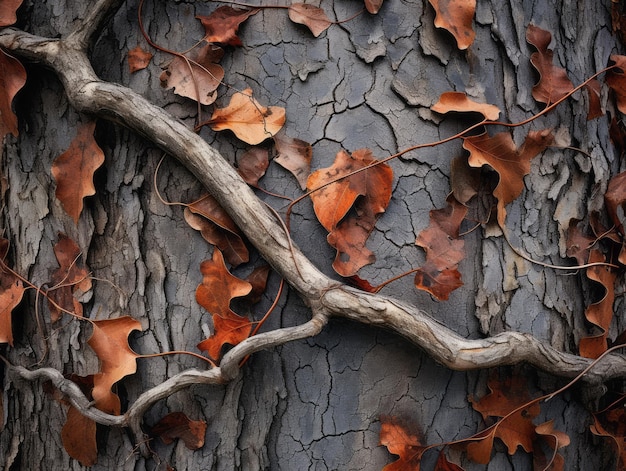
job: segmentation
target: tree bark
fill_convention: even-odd
[[[341,469],[376,470],[395,459],[377,442],[381,416],[398,416],[416,424],[426,444],[465,438],[484,426],[466,398],[486,394],[487,366],[527,376],[533,392],[554,390],[591,363],[575,355],[577,342],[586,331],[583,313],[593,293],[582,272],[575,277],[531,263],[516,255],[493,227],[484,227],[465,236],[468,256],[461,264],[464,285],[441,304],[413,287],[411,276],[393,283],[375,296],[344,286],[330,268],[334,255],[308,201],[296,205],[291,219],[291,247],[281,225],[261,201],[285,212],[282,201],[246,187],[230,167],[248,147],[227,133],[192,132],[197,106],[159,86],[159,75],[171,57],[157,50],[149,68],[130,75],[125,54],[137,44],[149,48],[138,27],[136,2],[121,2],[99,10],[107,1],[70,5],[57,1],[24,3],[16,27],[0,30],[0,45],[26,61],[29,82],[14,104],[20,120],[20,137],[7,139],[2,170],[9,184],[4,203],[3,222],[15,270],[38,286],[44,286],[58,265],[52,249],[61,231],[78,242],[97,281],[85,302],[86,315],[94,320],[129,315],[141,321],[143,331],[132,337],[132,347],[140,354],[194,349],[210,330],[210,317],[193,299],[201,277],[199,262],[210,257],[212,248],[184,222],[182,208],[161,203],[156,189],[169,201],[191,202],[208,188],[232,216],[256,248],[253,263],[264,257],[275,269],[256,317],[271,304],[282,275],[290,284],[261,334],[233,349],[216,369],[208,370],[196,358],[181,356],[138,360],[138,373],[121,381],[118,391],[130,413],[116,419],[82,403],[82,411],[103,423],[126,426],[100,428],[97,469],[150,469],[168,463],[178,469],[245,470]],[[503,109],[501,119],[516,123],[540,111],[530,92],[537,77],[528,60],[533,50],[524,39],[530,22],[553,32],[555,58],[576,85],[602,68],[619,47],[611,33],[609,10],[596,2],[479,2],[474,23],[477,38],[468,51],[458,51],[449,33],[434,28],[434,11],[428,2],[389,0],[377,15],[363,14],[314,38],[306,29],[290,22],[283,10],[264,9],[241,26],[242,48],[229,48],[223,62],[228,86],[240,90],[251,86],[258,101],[287,108],[286,134],[314,143],[313,168],[329,167],[340,148],[351,152],[367,146],[380,159],[415,144],[436,141],[462,130],[459,123],[429,111],[443,91],[465,91]],[[551,148],[533,161],[524,194],[507,208],[512,243],[534,259],[565,266],[564,234],[570,221],[601,205],[608,180],[621,166],[608,136],[609,116],[587,122],[585,96],[579,93],[545,117],[512,133],[519,145],[529,129],[551,128],[586,153]],[[53,463],[55,469],[84,469],[64,452],[59,435],[67,409],[44,393],[43,381],[31,379],[23,367],[61,385],[54,371],[84,375],[98,372],[98,361],[85,345],[90,329],[64,318],[61,326],[48,324],[46,308],[31,290],[14,319],[15,345],[3,353],[16,368],[5,367],[0,442],[5,469],[33,469]],[[416,234],[428,225],[429,210],[442,207],[449,192],[450,160],[463,152],[459,141],[403,155],[393,161],[394,191],[390,205],[367,244],[378,259],[358,274],[375,285],[423,263],[424,254],[415,244]],[[625,376],[624,358],[613,354],[590,373],[586,387],[573,389],[543,405],[541,419],[552,420],[573,439],[563,451],[566,463],[585,469],[605,469],[612,461],[610,445],[590,434],[588,409],[605,381]],[[67,148],[81,120],[98,116],[97,138],[106,155],[105,168],[96,173],[96,189],[77,225],[62,211],[50,172],[52,161]],[[144,23],[154,42],[184,52],[205,33],[194,16],[208,14],[215,5],[149,1],[144,7]],[[205,446],[196,451],[152,441],[153,455],[140,454],[141,431],[174,410],[208,422]],[[294,198],[303,194],[294,179],[273,163],[260,183],[265,189]],[[532,460],[521,451],[510,458],[503,449],[494,455],[488,469],[528,469]],[[355,14],[362,5],[320,3],[340,21]],[[80,53],[92,38],[96,39],[88,55],[96,74]],[[218,104],[225,106],[231,91],[222,86]],[[613,337],[625,328],[620,318],[611,332]],[[239,370],[239,359],[254,351],[252,358]],[[170,155],[156,174],[157,165],[165,150]],[[115,13],[113,17],[87,16],[97,11]],[[243,277],[253,264],[235,271]]]

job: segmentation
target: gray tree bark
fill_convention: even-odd
[[[290,261],[290,252],[278,235],[258,231],[257,248],[292,284],[263,330],[292,328],[294,341],[262,344],[241,371],[222,369],[212,377],[193,374],[206,366],[190,356],[139,359],[137,374],[122,381],[118,391],[126,407],[138,403],[143,393],[193,369],[189,376],[122,424],[99,429],[98,469],[154,469],[167,463],[178,469],[229,470],[379,470],[396,458],[378,444],[381,415],[399,416],[415,424],[427,444],[470,437],[485,425],[466,398],[486,394],[487,366],[500,366],[503,372],[527,376],[533,393],[555,390],[589,363],[572,355],[550,361],[553,350],[575,354],[578,340],[586,331],[583,313],[592,296],[583,273],[571,277],[517,257],[500,235],[484,227],[465,236],[468,256],[460,265],[464,283],[446,302],[435,302],[406,277],[384,288],[383,298],[359,294],[348,288],[333,290],[332,253],[308,200],[295,207],[290,227],[304,274],[299,278]],[[428,109],[444,91],[460,90],[500,107],[509,122],[524,120],[541,109],[530,94],[537,77],[528,60],[533,50],[524,39],[530,22],[553,32],[555,58],[576,85],[607,65],[609,55],[621,49],[611,31],[609,6],[594,1],[479,1],[474,26],[478,37],[468,51],[458,51],[449,33],[433,27],[434,11],[428,2],[388,0],[377,15],[363,14],[314,38],[306,29],[290,22],[284,10],[264,9],[241,26],[242,48],[229,48],[223,62],[228,86],[241,90],[251,86],[258,101],[287,108],[286,133],[314,144],[313,168],[329,167],[339,149],[369,148],[380,159],[412,145],[439,140],[463,129],[456,119],[444,119]],[[2,216],[15,270],[40,287],[58,266],[52,249],[61,231],[78,242],[97,281],[85,304],[86,315],[96,320],[129,314],[140,321],[143,329],[130,343],[138,353],[191,350],[210,332],[210,316],[195,301],[194,292],[201,279],[199,262],[210,257],[212,248],[184,222],[182,208],[161,204],[152,180],[164,148],[176,156],[169,136],[147,128],[140,135],[133,129],[134,98],[126,95],[115,113],[72,97],[72,88],[89,81],[57,67],[63,59],[41,45],[41,52],[29,52],[28,40],[13,30],[0,34],[0,44],[26,60],[29,81],[15,102],[21,135],[6,142],[1,168],[8,181]],[[541,120],[512,132],[519,145],[528,130],[551,127],[589,155],[553,148],[534,159],[523,196],[509,206],[507,224],[515,244],[535,259],[564,266],[564,233],[571,218],[581,218],[601,204],[609,177],[622,168],[608,136],[609,116],[587,122],[585,97],[579,93]],[[415,235],[429,224],[429,210],[442,207],[449,192],[450,160],[463,152],[459,141],[410,153],[393,161],[394,191],[390,205],[367,244],[378,259],[359,273],[375,285],[423,263],[425,254],[415,244]],[[64,452],[59,433],[67,410],[43,392],[42,383],[4,366],[0,452],[5,469],[84,469]],[[138,44],[148,49],[137,24],[137,1],[123,2],[100,35],[89,57],[99,79],[125,86],[192,128],[197,106],[159,86],[159,75],[171,57],[157,50],[149,68],[130,75],[125,54]],[[47,309],[32,291],[14,317],[15,347],[3,349],[9,363],[33,370],[43,367],[84,375],[98,372],[98,361],[85,345],[90,332],[76,322],[40,326]],[[573,389],[545,404],[537,422],[553,419],[573,440],[563,451],[568,469],[606,469],[614,461],[610,444],[591,435],[589,410],[603,382],[626,374],[624,359],[614,355],[588,386]],[[57,201],[50,165],[68,146],[81,120],[99,113],[97,138],[106,155],[105,168],[96,173],[96,191],[76,226]],[[205,34],[195,15],[209,14],[216,4],[149,1],[144,7],[144,21],[151,37],[161,45],[183,52]],[[147,427],[174,410],[208,422],[205,446],[197,451],[153,441],[154,456],[142,456],[133,425],[140,421]],[[16,28],[47,38],[66,38],[92,9],[91,2],[24,2]],[[206,187],[239,188],[214,181],[229,175],[202,171],[200,162],[166,158],[155,180],[159,190],[168,201],[194,201]],[[294,178],[273,163],[261,183],[265,189],[295,198],[303,194]],[[199,135],[233,164],[248,147],[229,134],[204,130]],[[531,458],[520,451],[511,458],[502,446],[486,469],[531,469]],[[322,1],[321,6],[338,20],[352,16],[363,5]],[[271,304],[281,277],[274,271],[256,316]],[[216,195],[224,205],[247,201],[247,194]],[[256,196],[281,211],[285,203],[258,191]],[[180,146],[191,155],[200,154],[191,138]],[[234,216],[244,231],[254,232],[243,215]],[[218,104],[225,106],[231,91],[222,86]],[[504,353],[480,356],[475,349],[495,350],[498,344]],[[624,320],[617,318],[611,336],[624,330]],[[422,325],[418,309],[435,321]],[[425,469],[431,469],[436,455],[425,458]],[[615,314],[621,313],[622,297],[615,304]],[[234,272],[244,276],[252,264]],[[467,470],[485,468],[464,462]],[[446,327],[460,337],[446,337]],[[304,263],[309,258],[320,273]],[[520,333],[496,338],[502,332]]]

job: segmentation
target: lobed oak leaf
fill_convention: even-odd
[[[176,56],[170,63],[168,67],[160,76],[161,85],[166,89],[173,88],[175,94],[197,101],[202,104],[208,105],[213,103],[217,97],[217,90],[224,77],[224,70],[218,63],[225,52],[219,47],[204,41],[201,45],[196,47],[183,56]]]
[[[92,283],[88,269],[81,259],[81,250],[77,243],[63,233],[58,234],[59,239],[53,249],[60,267],[51,274],[51,285],[48,294],[51,322],[56,322],[61,316],[64,311],[69,311],[78,316],[83,316],[83,308],[78,299],[92,288]]]
[[[552,38],[551,33],[532,24],[527,27],[526,38],[527,42],[535,47],[538,51],[531,55],[530,61],[537,71],[540,77],[539,82],[532,88],[532,94],[535,99],[540,102],[549,105],[557,101],[574,89],[574,85],[569,79],[565,70],[553,64],[553,51],[548,48]]]
[[[235,46],[241,46],[242,42],[236,34],[240,24],[259,11],[259,9],[239,9],[228,6],[220,6],[208,16],[196,16],[201,22],[205,29],[205,40],[209,42]]]
[[[81,125],[69,148],[54,160],[51,171],[57,185],[55,194],[65,210],[77,224],[82,211],[84,198],[95,194],[95,188],[93,182],[93,176],[95,172],[104,162],[104,153],[94,139],[96,121],[91,121]]]
[[[273,136],[281,129],[285,122],[285,108],[275,106],[265,107],[261,105],[253,98],[251,89],[247,89],[242,92],[237,92],[232,96],[229,104],[226,108],[216,109],[210,120],[202,124],[209,124],[214,131],[229,129],[240,139],[249,144],[256,145]]]
[[[159,436],[165,444],[170,444],[176,439],[182,439],[186,447],[191,450],[196,450],[204,446],[207,423],[202,420],[195,421],[190,419],[182,412],[173,412],[160,419],[150,430],[151,435]]]
[[[91,321],[93,329],[92,334],[88,341],[89,346],[93,349],[100,361],[100,372],[94,376],[94,384],[92,395],[97,408],[109,414],[119,415],[121,411],[120,399],[112,390],[113,385],[123,378],[136,372],[136,359],[140,356],[131,349],[127,337],[135,330],[142,331],[141,324],[137,320],[127,316],[117,318]]]
[[[435,10],[436,14],[434,23],[436,27],[448,30],[454,37],[457,43],[458,48],[462,50],[467,49],[473,42],[475,37],[475,33],[472,27],[472,23],[476,7],[476,0],[428,0]]]
[[[331,25],[332,21],[327,16],[323,9],[309,4],[299,3],[293,3],[288,8],[288,15],[291,21],[295,23],[302,24],[308,27],[312,34],[317,37]]]
[[[26,82],[26,71],[22,64],[15,58],[0,49],[0,144],[6,135],[10,133],[16,137],[19,135],[17,118],[12,108],[12,102],[18,92],[22,89]]]
[[[308,179],[307,183],[316,216],[321,224],[329,233],[326,241],[338,251],[332,266],[339,275],[346,277],[354,276],[360,268],[374,261],[374,254],[364,246],[379,217],[386,209],[390,201],[393,172],[387,164],[373,165],[377,162],[369,149],[359,149],[351,155],[342,150],[338,153],[332,166],[312,173]],[[325,186],[329,182],[371,165],[371,167]]]
[[[249,252],[243,240],[241,233],[231,218],[211,195],[205,194],[196,201],[192,203],[185,208],[184,215],[186,222],[194,229],[200,231],[204,239],[211,244],[219,248],[228,262],[234,267],[249,260]]]
[[[398,455],[399,459],[392,463],[385,466],[382,471],[420,471],[421,457],[427,448],[422,445],[418,437],[410,433],[405,426],[401,425],[398,421],[392,418],[381,417],[380,440],[380,445],[386,446],[388,450],[391,454]]]
[[[23,0],[2,0],[0,3],[0,27],[8,26],[14,24],[17,20],[16,11],[22,5]]]
[[[382,7],[383,1],[384,0],[366,0],[364,1],[366,9],[370,14],[377,14],[381,7]]]
[[[296,138],[291,138],[282,133],[278,133],[273,138],[278,154],[274,159],[274,161],[292,173],[300,184],[302,191],[306,189],[307,180],[311,172],[312,147],[310,143],[304,141]]]
[[[253,148],[244,153],[238,160],[237,164],[238,172],[239,174],[248,185],[258,188],[258,180],[263,177],[269,165],[269,154],[268,150],[260,147],[253,147]]]
[[[606,83],[615,95],[617,107],[621,113],[626,114],[626,77],[625,73],[626,69],[626,56],[620,55],[610,55],[610,64],[615,66],[607,72],[605,80]]]
[[[431,106],[431,110],[441,114],[445,114],[449,112],[473,112],[482,114],[485,119],[492,121],[494,121],[498,119],[501,110],[496,106],[491,104],[479,103],[469,98],[465,93],[459,92],[446,92],[441,95],[439,99],[435,104]]]
[[[0,270],[0,343],[7,343],[13,347],[12,318],[12,312],[21,302],[25,289],[21,280],[7,269],[5,260],[9,249],[9,240],[0,237],[0,260],[2,260],[2,267]]]
[[[139,45],[132,49],[128,51],[128,59],[129,69],[131,74],[146,68],[149,64],[153,56],[150,52],[143,50]]]
[[[203,280],[196,290],[196,301],[213,316],[213,334],[198,344],[199,349],[208,353],[210,357],[216,360],[219,358],[222,348],[225,344],[236,345],[247,338],[250,334],[252,325],[249,319],[239,316],[229,308],[232,298],[247,296],[253,288],[251,284],[232,275],[225,266],[223,257],[220,251],[216,249],[213,253],[213,259],[203,261],[200,268],[203,275]]]
[[[464,139],[463,147],[470,152],[469,163],[471,167],[480,167],[487,164],[499,174],[499,181],[492,194],[498,199],[497,210],[497,217],[499,225],[504,228],[506,213],[505,206],[517,198],[521,193],[524,187],[524,178],[530,171],[530,162],[534,157],[547,148],[553,140],[553,136],[550,130],[530,131],[521,149],[517,150],[511,136],[508,132],[499,133],[492,137],[485,133],[477,136],[468,137]]]

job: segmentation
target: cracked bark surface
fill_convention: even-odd
[[[515,256],[500,236],[474,233],[465,238],[470,256],[460,266],[465,285],[442,304],[413,289],[410,276],[384,289],[384,296],[373,296],[339,285],[329,266],[334,256],[308,202],[297,206],[291,219],[298,271],[281,226],[228,167],[246,148],[229,135],[201,131],[202,142],[191,132],[196,106],[159,87],[158,75],[169,58],[158,51],[149,69],[130,76],[125,59],[126,50],[143,43],[137,24],[136,3],[99,1],[82,6],[58,1],[24,3],[19,29],[0,30],[0,45],[26,60],[30,80],[15,105],[20,119],[20,138],[8,141],[2,167],[10,183],[3,216],[17,271],[36,284],[44,284],[57,266],[52,249],[59,230],[77,239],[95,276],[112,283],[97,283],[85,310],[93,319],[132,314],[145,328],[131,343],[138,353],[192,349],[204,337],[211,318],[193,300],[200,277],[198,262],[210,256],[210,248],[184,221],[181,209],[160,203],[151,182],[163,149],[179,160],[166,159],[156,181],[169,201],[193,201],[205,186],[220,200],[260,252],[292,285],[261,334],[230,351],[220,367],[206,372],[196,359],[182,357],[139,360],[137,375],[124,380],[119,389],[130,413],[116,418],[97,412],[66,384],[66,392],[80,409],[102,422],[131,428],[104,428],[99,439],[101,451],[96,469],[142,469],[156,464],[137,452],[141,421],[150,426],[169,411],[182,410],[209,423],[205,447],[193,453],[180,445],[152,444],[159,456],[179,469],[380,470],[392,457],[378,445],[378,416],[403,415],[418,423],[427,443],[466,437],[481,427],[480,416],[472,411],[466,396],[484,394],[486,371],[465,371],[525,362],[518,371],[548,390],[582,371],[590,362],[569,353],[584,330],[585,282],[531,264]],[[528,61],[531,51],[525,42],[525,28],[530,21],[554,32],[556,57],[576,83],[605,66],[609,55],[616,50],[607,10],[594,2],[478,2],[475,44],[467,54],[456,50],[449,35],[432,27],[434,13],[428,4],[389,0],[377,16],[362,15],[314,39],[280,11],[266,10],[250,18],[240,32],[246,47],[229,51],[225,58],[226,82],[239,90],[251,85],[260,102],[287,107],[286,134],[314,143],[314,168],[329,166],[338,150],[369,147],[379,159],[415,143],[434,141],[459,131],[459,124],[438,117],[428,109],[445,90],[467,90],[502,108],[509,121],[518,121],[538,110],[529,92],[536,79]],[[620,168],[609,140],[606,118],[586,123],[584,100],[578,95],[542,120],[542,126],[563,129],[594,157],[550,150],[534,160],[524,195],[507,208],[513,241],[536,259],[562,262],[559,232],[569,220],[598,205],[610,173]],[[378,260],[360,273],[375,284],[424,262],[414,236],[428,224],[428,211],[442,206],[447,194],[450,159],[461,153],[459,141],[405,156],[392,162],[395,178],[391,205],[368,242]],[[42,392],[41,381],[27,381],[33,373],[17,368],[4,370],[3,419],[0,443],[6,469],[33,469],[37,463],[53,463],[61,469],[83,469],[63,452],[59,434],[66,411]],[[57,203],[49,168],[53,159],[66,149],[78,123],[87,114],[99,115],[98,139],[108,158],[97,178],[97,191],[76,228]],[[50,350],[40,365],[44,350],[31,308],[19,312],[15,348],[5,351],[10,361],[64,386],[56,371],[86,374],[97,371],[97,360],[83,347],[86,334],[74,322],[50,333]],[[589,433],[583,388],[551,401],[545,415],[571,434],[572,444],[564,450],[567,462],[602,469],[609,459]],[[150,2],[143,7],[148,30],[157,43],[183,51],[204,33],[194,16],[208,13],[214,6],[202,3]],[[78,28],[89,12],[120,6],[111,20],[91,23],[104,27],[90,55],[97,77],[79,51],[93,33]],[[625,376],[626,359],[614,354],[589,374],[590,385]],[[276,193],[299,197],[298,183],[275,165],[261,183]],[[498,453],[488,469],[528,469],[529,457]],[[339,19],[351,16],[361,5],[321,3]],[[263,305],[268,306],[279,282],[273,274]],[[239,358],[260,349],[240,372]],[[258,193],[258,197],[276,206],[273,198]],[[514,129],[518,143],[526,130]],[[624,330],[619,319],[614,332]]]

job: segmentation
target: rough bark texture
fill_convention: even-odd
[[[555,57],[576,84],[605,66],[610,54],[620,51],[611,32],[608,6],[592,1],[479,1],[475,22],[476,40],[467,52],[458,52],[450,35],[433,27],[434,11],[427,2],[387,0],[377,16],[363,14],[314,38],[305,28],[290,23],[284,10],[264,10],[249,19],[241,29],[244,48],[229,49],[223,61],[226,83],[238,90],[251,86],[260,102],[287,108],[286,133],[314,144],[314,168],[330,166],[337,151],[368,147],[380,159],[414,144],[438,140],[461,130],[456,120],[443,120],[428,109],[444,91],[464,90],[502,108],[507,121],[517,122],[540,110],[530,91],[537,78],[528,60],[532,51],[524,39],[529,22],[553,32]],[[227,470],[378,470],[394,459],[378,442],[379,415],[397,415],[417,424],[427,444],[463,438],[477,432],[483,423],[466,398],[485,394],[487,371],[455,372],[440,365],[411,342],[378,327],[333,319],[319,335],[255,353],[237,377],[226,385],[195,385],[177,392],[148,410],[143,420],[148,427],[168,412],[181,410],[208,423],[205,447],[192,453],[182,445],[150,444],[160,460],[180,469]],[[183,219],[182,208],[161,204],[152,181],[161,153],[156,144],[117,124],[100,119],[96,136],[108,159],[96,178],[97,191],[76,227],[59,205],[50,171],[52,161],[67,148],[80,121],[85,118],[72,107],[56,74],[36,63],[27,63],[29,81],[15,103],[20,121],[20,137],[8,139],[1,170],[9,182],[3,213],[4,230],[12,245],[11,254],[16,270],[37,285],[45,285],[57,266],[52,249],[60,231],[77,240],[97,281],[85,307],[88,317],[100,319],[130,314],[141,322],[144,331],[132,337],[132,348],[141,353],[194,349],[209,332],[210,317],[193,299],[200,278],[199,261],[210,258],[211,248]],[[524,261],[496,234],[480,229],[465,237],[469,255],[460,267],[465,285],[441,304],[413,288],[411,276],[394,283],[382,292],[423,310],[463,337],[477,339],[507,331],[527,333],[559,350],[574,353],[578,339],[586,331],[583,314],[590,289],[583,276],[571,276]],[[508,207],[507,223],[515,244],[535,259],[564,265],[563,233],[570,219],[599,206],[609,177],[621,168],[608,137],[608,117],[586,122],[585,96],[578,94],[539,122],[513,132],[519,144],[528,130],[552,127],[590,155],[552,148],[534,160],[523,196]],[[429,210],[442,207],[449,190],[450,159],[463,152],[458,141],[394,159],[394,191],[391,203],[368,243],[378,260],[359,274],[375,284],[424,263],[423,251],[415,246],[415,235],[428,224]],[[6,469],[84,469],[64,452],[59,435],[67,411],[43,392],[41,382],[28,382],[8,373],[4,375],[0,453]],[[147,47],[137,25],[137,2],[124,2],[90,54],[98,77],[126,86],[193,127],[196,105],[160,87],[158,76],[171,57],[157,51],[149,68],[130,76],[125,54],[137,44]],[[97,360],[84,345],[89,332],[69,320],[44,329],[45,342],[38,328],[35,295],[31,294],[15,317],[15,347],[3,350],[10,362],[33,369],[42,365],[80,374],[97,372]],[[610,445],[590,435],[588,407],[594,390],[574,389],[544,405],[540,419],[552,420],[573,439],[563,452],[569,469],[605,469],[612,460]],[[203,30],[194,16],[207,14],[216,7],[211,3],[149,1],[144,8],[145,25],[155,42],[182,52],[202,38]],[[43,37],[64,37],[89,10],[91,2],[24,2],[17,27]],[[118,392],[129,405],[146,390],[190,368],[205,368],[197,359],[181,356],[140,360],[137,374],[122,381]],[[142,457],[126,428],[102,428],[99,433],[100,454],[95,469],[154,469],[159,459]],[[330,278],[333,254],[307,200],[295,207],[291,223],[294,243]],[[167,158],[155,181],[167,200],[191,202],[204,190],[196,178],[177,161]],[[311,311],[293,289],[285,294],[263,330],[300,325],[311,319]],[[301,195],[297,182],[276,164],[271,166],[261,186],[293,198]],[[234,164],[247,147],[227,133],[217,135],[205,129],[200,134]],[[504,449],[495,455],[487,470],[530,469],[532,460],[521,452],[510,458]],[[552,390],[563,382],[522,364],[513,370],[528,377],[533,391]],[[321,6],[342,20],[362,8],[359,3],[321,1]],[[270,305],[280,280],[274,273],[257,315]],[[282,201],[259,192],[258,196],[280,210]],[[227,104],[229,90],[224,86],[218,104]],[[344,318],[366,317],[355,310]],[[625,328],[619,318],[613,333]],[[621,297],[614,308],[621,312]]]

